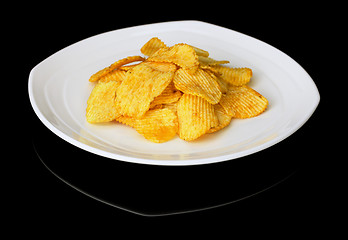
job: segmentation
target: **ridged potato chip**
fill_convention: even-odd
[[[161,40],[156,37],[152,37],[147,43],[145,43],[141,49],[141,51],[144,55],[149,56],[150,56],[161,48],[166,47],[167,47]]]
[[[114,81],[110,81],[108,82],[98,82],[93,89],[87,101],[86,118],[89,123],[95,123],[108,122],[113,120],[120,115],[117,111],[115,104],[115,99],[116,91],[120,84],[120,82]]]
[[[138,119],[127,117],[120,117],[116,120],[125,124],[135,128],[137,132],[141,134],[147,139],[151,141],[156,143],[160,143],[168,141],[175,137],[178,130],[178,122],[177,115],[171,110],[167,108],[159,109],[151,110],[147,111],[145,115]]]
[[[250,80],[252,76],[252,70],[249,68],[233,68],[222,66],[213,66],[213,70],[214,68],[220,75],[223,80],[235,86],[241,86],[247,84]]]
[[[194,73],[198,67],[199,66],[198,57],[194,49],[190,45],[184,44],[177,44],[171,47],[165,47],[161,48],[153,54],[147,59],[148,61],[161,62],[169,62],[174,63],[179,66],[185,69],[189,70]]]
[[[116,104],[120,114],[125,116],[139,118],[145,114],[149,110],[150,104],[154,99],[156,97],[162,93],[172,80],[176,69],[175,65],[168,63],[158,63],[144,62],[129,70],[125,78],[117,89]],[[171,71],[159,71],[165,69]]]
[[[199,68],[193,75],[189,71],[182,69],[177,70],[174,77],[173,81],[176,88],[185,93],[202,97],[209,102],[213,104],[218,103],[220,99],[222,94],[220,90],[220,87],[217,81],[215,76],[209,73],[204,70]]]
[[[268,100],[259,93],[253,89],[245,85],[241,86],[230,86],[227,93],[222,96],[220,102],[221,106],[225,109],[226,113],[236,118],[249,118],[254,117],[264,112],[268,105]]]
[[[106,75],[112,71],[124,65],[134,62],[138,61],[142,61],[146,60],[142,57],[140,56],[130,56],[117,61],[109,66],[101,70],[94,74],[90,77],[89,81],[92,82],[98,81],[98,80]]]
[[[187,141],[191,141],[196,139],[203,135],[210,129],[218,125],[219,123],[217,117],[214,112],[214,106],[204,99],[198,96],[187,94],[183,94],[178,103],[177,104],[177,112],[179,124],[179,137]]]

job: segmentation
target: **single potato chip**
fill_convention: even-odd
[[[159,38],[155,37],[153,37],[146,43],[145,43],[141,49],[141,51],[144,55],[149,56],[150,56],[161,48],[166,47],[167,47]]]
[[[220,75],[222,79],[231,84],[235,86],[241,86],[247,84],[250,80],[252,76],[252,70],[249,68],[233,68],[222,66],[213,66],[213,70],[214,68]]]
[[[193,75],[189,71],[182,69],[177,70],[174,77],[173,81],[176,88],[185,93],[202,97],[209,102],[213,104],[218,103],[222,95],[221,90],[220,92],[220,87],[214,75],[209,73],[204,70],[199,68]]]
[[[116,103],[118,109],[121,115],[138,118],[142,117],[150,108],[150,104],[154,99],[156,97],[162,93],[172,80],[176,69],[176,66],[170,63],[159,63],[143,62],[128,71],[126,76],[117,90]],[[159,71],[165,69],[171,71]]]
[[[241,86],[230,86],[227,93],[222,96],[220,102],[221,106],[225,109],[226,113],[236,118],[249,118],[254,117],[264,112],[268,105],[268,100],[259,93],[253,89],[245,85]]]
[[[187,70],[190,70],[190,72],[195,72],[199,66],[198,57],[194,49],[190,45],[184,44],[177,44],[171,47],[165,47],[161,48],[150,56],[147,61],[160,62],[169,62],[174,63],[179,66]]]
[[[125,117],[121,116],[116,120],[120,122],[135,128],[137,132],[141,134],[147,139],[151,141],[156,143],[160,143],[168,141],[175,137],[178,130],[178,120],[176,114],[171,110],[167,108],[157,109],[147,111],[145,115],[138,119],[133,118],[129,117]]]
[[[86,116],[88,123],[95,123],[108,122],[113,120],[119,116],[115,104],[115,99],[116,91],[120,84],[120,82],[114,81],[110,81],[108,82],[98,82],[93,89],[91,93],[87,102]]]
[[[193,95],[189,94],[183,94],[177,104],[177,112],[179,124],[179,137],[187,141],[191,141],[196,139],[203,135],[210,129],[218,125],[219,123],[217,117],[214,112],[214,106],[204,99],[198,96]]]
[[[98,81],[98,80],[106,75],[112,71],[126,64],[138,61],[142,61],[146,60],[142,57],[140,56],[130,56],[132,57],[127,57],[117,61],[109,66],[101,70],[94,74],[90,77],[89,81],[92,82]]]

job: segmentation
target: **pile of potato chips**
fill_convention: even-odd
[[[246,85],[252,77],[252,70],[248,68],[232,68],[221,65],[230,62],[225,60],[220,61],[210,58],[208,52],[190,45],[181,43],[170,47],[165,45],[161,40],[155,37],[149,40],[141,49],[141,53],[148,57],[132,56],[117,61],[111,65],[99,71],[90,77],[89,82],[97,82],[87,102],[86,116],[89,123],[99,123],[113,121],[125,124],[134,128],[147,139],[153,142],[159,143],[167,141],[178,135],[181,139],[192,141],[207,133],[213,133],[229,125],[232,118],[250,118],[256,116],[265,111],[269,102],[262,95]]]

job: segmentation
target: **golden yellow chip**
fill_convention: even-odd
[[[177,44],[171,47],[165,47],[161,48],[153,54],[148,58],[148,61],[161,62],[169,62],[174,63],[179,66],[192,72],[195,72],[199,66],[198,57],[194,49],[190,46],[186,44]]]
[[[196,139],[206,133],[209,129],[218,125],[219,123],[217,117],[214,112],[214,106],[204,99],[198,96],[187,94],[183,94],[177,104],[177,112],[179,124],[179,137],[187,141],[191,141]]]
[[[166,47],[166,46],[161,40],[156,37],[152,37],[147,43],[145,43],[141,49],[141,51],[144,55],[149,56],[150,56],[161,48]]]
[[[181,69],[177,70],[174,77],[173,81],[176,88],[185,93],[202,97],[209,102],[213,104],[218,103],[220,99],[222,94],[220,90],[220,87],[214,75],[209,73],[204,70],[199,68],[194,74],[190,74],[190,72],[181,68]]]
[[[227,126],[230,124],[232,117],[233,116],[228,115],[224,109],[220,104],[215,104],[214,106],[214,110],[219,122],[220,123],[216,126],[209,129],[207,133],[212,133],[218,131]]]
[[[241,86],[247,84],[250,80],[252,76],[252,70],[249,68],[233,68],[222,66],[213,66],[213,70],[214,68],[220,75],[222,79],[231,84],[235,86]]]
[[[220,102],[221,106],[225,109],[226,113],[236,118],[249,118],[254,117],[264,112],[268,105],[268,100],[259,93],[253,89],[245,85],[241,86],[230,86],[227,93],[222,96]]]
[[[93,89],[91,93],[87,102],[86,116],[88,123],[95,123],[108,122],[113,120],[119,116],[115,104],[115,99],[116,91],[120,84],[120,82],[114,81],[110,81],[108,82],[98,82]]]
[[[156,97],[162,93],[172,80],[176,69],[175,65],[168,63],[158,63],[144,62],[134,67],[128,71],[126,76],[117,90],[116,103],[118,109],[121,115],[132,117],[139,118],[144,115],[149,108],[151,103],[154,99]],[[164,72],[157,70],[160,69],[167,69],[172,70]],[[159,65],[163,65],[160,68]]]
[[[146,60],[142,57],[140,56],[130,56],[132,57],[127,57],[117,61],[109,66],[99,71],[91,76],[89,80],[90,82],[94,82],[99,80],[102,77],[106,75],[112,71],[126,64],[138,61],[142,61]]]
[[[141,134],[147,139],[151,141],[156,143],[160,143],[165,142],[172,139],[176,134],[178,130],[178,122],[176,114],[168,108],[159,109],[151,110],[147,111],[145,115],[138,119],[133,118],[129,117],[125,117],[121,116],[116,120],[120,122],[135,128],[137,132]]]

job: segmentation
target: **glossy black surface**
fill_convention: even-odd
[[[158,215],[199,210],[229,203],[248,197],[269,188],[283,180],[295,172],[298,167],[298,163],[296,159],[285,158],[281,159],[275,157],[277,153],[271,158],[262,153],[246,158],[237,159],[220,163],[192,166],[160,166],[130,163],[106,158],[84,151],[59,138],[46,129],[40,129],[40,135],[33,136],[33,148],[41,162],[56,176],[69,185],[86,194],[116,207],[140,214],[151,215]]]

